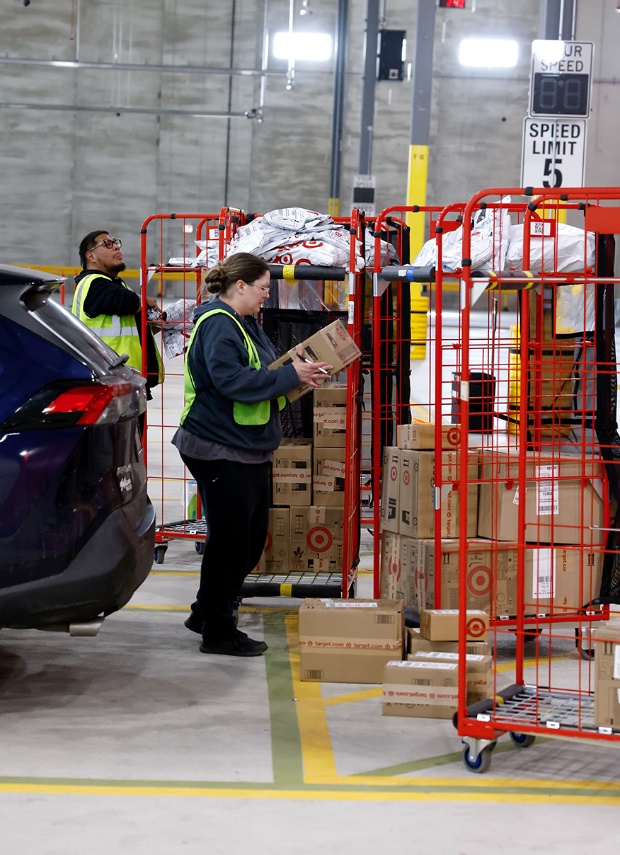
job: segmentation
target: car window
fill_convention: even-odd
[[[110,369],[126,362],[119,355],[73,315],[53,300],[49,292],[34,290],[26,293],[22,299],[30,315],[77,355],[83,361],[98,374],[108,373]]]

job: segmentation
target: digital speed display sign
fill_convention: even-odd
[[[593,43],[589,42],[571,42],[560,40],[535,40],[532,45],[532,62],[530,88],[530,116],[588,117],[589,113]]]

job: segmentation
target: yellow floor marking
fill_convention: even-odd
[[[304,771],[304,782],[309,783],[334,783],[338,778],[320,683],[302,682],[300,678],[299,648],[298,641],[298,615],[290,615],[285,622],[290,658],[294,696],[297,701],[297,716],[300,733]]]
[[[325,706],[332,706],[340,704],[351,703],[373,698],[380,697],[382,693],[382,688],[378,687],[374,688],[340,695],[327,698],[324,698],[324,702]]]
[[[123,607],[123,610],[155,611],[182,611],[187,612],[189,607],[186,605],[166,605],[144,604],[129,604]]]
[[[146,604],[131,603],[123,607],[123,610],[148,611],[165,611],[176,612],[181,611],[185,612],[189,610],[189,606],[185,605],[168,605]],[[290,608],[278,606],[258,605],[249,605],[243,604],[243,611],[246,613],[257,614],[274,613],[282,613],[286,614],[290,612]]]
[[[426,792],[422,791],[394,792],[327,790],[289,790],[233,789],[212,787],[128,786],[29,784],[0,784],[0,793],[26,794],[111,796],[223,798],[234,799],[255,799],[319,801],[329,800],[350,801],[432,802],[437,801],[493,802],[500,803],[540,803],[543,798],[545,804],[565,804],[568,797],[571,804],[585,804],[618,805],[618,798],[586,795],[567,796],[548,794],[543,795],[520,793],[465,792],[462,786],[469,781],[451,779],[452,792]]]
[[[200,570],[193,571],[191,570],[180,570],[176,571],[172,570],[163,571],[159,570],[152,570],[149,575],[152,576],[190,576],[194,577],[200,575]]]
[[[499,663],[495,665],[495,671],[498,673],[502,673],[515,670],[516,664],[514,660],[509,662]],[[534,667],[539,664],[539,660],[533,659],[525,659],[523,662],[523,669]],[[551,661],[559,661],[559,658],[555,658]]]
[[[304,782],[308,784],[369,786],[381,789],[387,786],[414,787],[443,787],[455,789],[452,793],[432,793],[440,800],[469,800],[476,799],[503,802],[539,801],[563,803],[568,799],[573,803],[617,804],[620,793],[620,783],[589,780],[569,781],[480,777],[474,776],[459,778],[449,777],[389,776],[341,776],[337,772],[325,708],[340,703],[347,703],[379,695],[382,689],[376,688],[323,699],[320,683],[302,682],[300,678],[298,639],[298,613],[286,617],[286,628],[292,673],[294,695],[297,701],[297,712],[304,767]],[[607,798],[593,794],[589,796],[553,795],[550,791],[559,790],[588,790],[618,794]],[[501,794],[487,792],[475,795],[464,791],[480,789],[487,791],[494,788],[521,790],[542,790],[540,794],[509,793]],[[514,667],[514,663],[502,663],[503,671]],[[524,660],[526,665],[535,664],[536,660]],[[411,795],[414,800],[418,798],[418,793]],[[420,794],[420,800],[425,800],[424,794]]]

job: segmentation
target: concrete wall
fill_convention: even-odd
[[[0,259],[5,262],[75,266],[79,239],[93,228],[107,228],[123,238],[129,267],[139,265],[139,228],[147,215],[165,212],[216,212],[224,203],[256,212],[292,204],[326,211],[330,192],[334,64],[297,63],[294,89],[285,88],[286,63],[269,57],[264,87],[264,118],[262,123],[243,114],[261,105],[260,76],[222,73],[229,69],[260,70],[265,19],[269,33],[288,28],[289,0],[46,0],[32,0],[27,8],[12,0],[0,0],[2,20],[0,31],[0,168],[3,204],[0,219]],[[528,103],[531,40],[540,37],[540,0],[470,0],[468,10],[436,10],[429,172],[427,202],[438,205],[463,200],[484,187],[519,185],[523,123]],[[595,42],[592,111],[588,124],[586,184],[620,185],[620,163],[615,153],[620,121],[620,18],[614,2],[579,0],[576,39]],[[405,202],[412,102],[412,82],[376,82],[372,169],[377,181],[377,209]],[[342,145],[341,214],[350,210],[353,176],[358,172],[366,0],[350,0]],[[502,73],[462,69],[457,60],[458,42],[469,35],[511,36],[520,42],[518,67]],[[416,0],[389,0],[381,5],[387,28],[408,31],[407,62],[413,62],[417,8]],[[311,0],[312,16],[296,17],[296,25],[336,32],[337,0]],[[143,66],[132,70],[105,67],[113,63]],[[80,60],[79,68],[49,64]]]

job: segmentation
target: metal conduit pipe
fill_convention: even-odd
[[[189,109],[185,110],[158,108],[142,108],[126,106],[85,106],[70,104],[31,103],[17,102],[0,102],[0,109],[48,110],[55,111],[113,113],[119,116],[124,113],[148,115],[164,115],[200,118],[243,118],[250,119],[257,118],[261,113],[259,108],[243,112],[210,111],[201,109]]]
[[[103,70],[165,73],[178,74],[190,74],[236,76],[271,77],[286,77],[286,73],[282,71],[270,71],[265,68],[252,69],[187,65],[149,64],[112,62],[86,62],[75,60],[61,60],[8,57],[0,57],[0,65],[14,65],[40,67],[49,67],[75,69]]]

